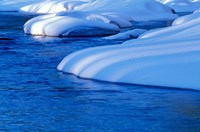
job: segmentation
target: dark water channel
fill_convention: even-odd
[[[23,24],[34,15],[18,13],[0,12],[0,131],[17,131],[37,132],[41,131],[76,132],[129,132],[147,132],[151,131],[164,132],[170,132],[174,131],[179,132],[200,132],[200,92],[196,91],[148,87],[142,86],[113,84],[89,80],[80,79],[72,75],[64,74],[55,70],[58,63],[67,55],[78,50],[89,47],[116,44],[121,43],[120,41],[106,41],[99,38],[67,38],[37,37],[23,34]]]

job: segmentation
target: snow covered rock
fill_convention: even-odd
[[[41,16],[34,18],[28,21],[24,26],[24,32],[28,34],[38,35],[55,36],[98,36],[116,34],[118,31],[119,33],[119,28],[116,26],[112,24],[105,23],[101,21],[94,21],[85,19],[84,14],[75,13],[71,13],[75,15],[70,16],[70,13],[68,16],[62,15],[62,13],[58,14],[53,14]],[[77,15],[80,17],[73,17],[71,16],[76,16]]]
[[[200,0],[156,0],[158,1],[166,5],[167,5],[173,9],[177,12],[192,12],[200,8]]]
[[[105,37],[102,39],[115,40],[124,40],[129,39],[136,38],[148,30],[142,29],[132,29],[134,30],[130,30],[125,32],[119,33],[115,35],[107,36],[109,37]]]
[[[168,27],[163,29],[150,31],[141,36],[140,39],[130,40],[121,45],[110,46],[106,46],[91,48],[79,51],[72,54],[64,58],[57,68],[59,70],[67,73],[71,73],[83,78],[87,78],[120,83],[138,84],[145,85],[163,86],[168,87],[173,87],[193,89],[200,90],[200,68],[200,47],[199,43],[200,35],[200,18],[195,20],[191,21],[175,26]]]

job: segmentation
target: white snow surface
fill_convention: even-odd
[[[167,5],[173,9],[177,12],[192,12],[200,8],[200,0],[156,0],[158,1],[166,5]]]
[[[138,84],[145,85],[162,86],[169,87],[184,88],[191,89],[200,90],[200,68],[200,47],[199,43],[200,35],[200,19],[195,19],[178,25],[165,28],[158,30],[153,30],[146,33],[140,36],[140,39],[130,40],[121,45],[109,46],[105,46],[86,49],[73,53],[68,56],[64,58],[57,68],[59,70],[67,73],[71,73],[83,78],[95,79],[105,81],[120,83]]]

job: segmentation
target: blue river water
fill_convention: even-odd
[[[78,50],[90,47],[117,44],[122,43],[119,41],[108,41],[98,38],[61,38],[34,36],[23,34],[23,25],[26,21],[35,16],[29,14],[9,12],[0,12],[0,131],[18,131],[37,132],[41,131],[52,132],[56,131],[61,132],[130,132],[147,132],[151,131],[164,132],[200,132],[200,91],[182,90],[170,88],[152,87],[132,85],[117,84],[81,79],[73,75],[64,74],[56,70],[58,63],[67,55]]]

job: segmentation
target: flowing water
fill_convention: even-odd
[[[0,12],[0,131],[18,131],[37,132],[41,131],[76,132],[102,132],[106,131],[111,132],[123,131],[146,132],[150,131],[167,132],[175,131],[180,132],[200,132],[200,91],[181,90],[169,88],[151,87],[144,86],[116,84],[80,79],[75,76],[58,72],[55,68],[61,60],[67,55],[78,50],[90,47],[117,44],[122,43],[119,41],[108,41],[98,38],[66,38],[42,37],[27,35],[23,33],[23,25],[26,21],[35,16],[21,13],[7,12]]]

